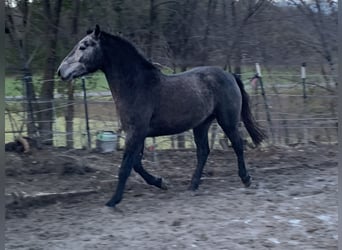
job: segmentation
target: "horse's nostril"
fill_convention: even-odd
[[[57,75],[60,77],[61,76],[60,71],[58,68]]]

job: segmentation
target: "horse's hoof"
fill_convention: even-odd
[[[198,189],[199,185],[197,184],[190,184],[190,186],[188,188],[189,191],[196,191]]]
[[[160,189],[165,190],[169,189],[168,188],[166,183],[164,179],[160,178]]]
[[[201,179],[192,178],[190,184],[189,188],[187,189],[191,191],[196,191],[198,189],[201,182]]]
[[[108,208],[109,207],[114,208],[115,206],[118,202],[116,202],[111,200],[109,201],[105,204]]]
[[[124,214],[125,212],[121,209],[116,206],[112,207],[107,206],[103,206],[101,210],[103,214],[110,214],[108,215],[113,214],[111,215],[120,214]]]
[[[242,180],[242,181],[245,186],[246,187],[250,187],[250,186],[252,182],[252,178],[249,176],[246,177],[246,178]]]

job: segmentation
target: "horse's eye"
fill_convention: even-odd
[[[79,50],[85,50],[86,48],[86,47],[82,45],[82,46],[79,47]]]

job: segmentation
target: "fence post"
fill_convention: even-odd
[[[89,125],[89,117],[88,113],[87,98],[86,92],[85,79],[86,78],[82,77],[82,86],[84,97],[84,101],[85,115],[86,123],[87,137],[88,149],[91,149],[91,141]]]
[[[306,64],[304,61],[301,66],[301,75],[303,90],[303,112],[305,114],[301,117],[306,117],[307,110],[306,105],[307,96],[306,91]],[[304,136],[303,134],[304,139],[304,143],[307,144],[308,142],[308,132],[306,119],[301,123],[303,124]]]
[[[218,126],[216,122],[217,121],[213,122],[211,132],[211,138],[210,145],[210,149],[214,149],[214,145],[216,140],[217,130],[218,130]]]
[[[74,123],[74,110],[75,110],[74,106],[75,102],[74,97],[74,85],[73,81],[68,81],[67,84],[67,105],[64,116],[65,120],[66,140],[66,146],[69,150],[70,149],[74,148],[74,131],[73,127]]]
[[[156,137],[154,137],[152,138],[153,144],[153,162],[156,163],[157,163],[158,159],[157,158],[157,154],[156,150],[157,146]]]
[[[303,62],[301,68],[301,75],[303,90],[303,98],[305,102],[306,97],[307,99],[306,90],[306,64],[307,63]]]
[[[55,132],[53,131],[57,131],[57,116],[55,100],[54,98],[52,99],[50,99],[52,111],[52,132],[51,130],[52,136],[52,144],[50,145],[54,145],[54,141],[56,140],[57,143],[57,140],[56,139],[59,137],[55,137]]]
[[[275,142],[273,128],[273,126],[270,113],[269,106],[268,104],[266,95],[265,90],[263,85],[262,76],[259,63],[256,63],[256,66],[257,76],[260,84],[262,97],[263,97],[266,114],[266,116],[269,126],[269,128],[271,135],[272,144],[276,143]]]

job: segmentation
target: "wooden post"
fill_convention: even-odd
[[[213,122],[211,132],[211,136],[210,149],[214,149],[214,146],[216,139],[217,132],[218,126],[216,122],[217,121]]]
[[[154,136],[153,139],[153,161],[156,165],[158,160],[157,158],[157,154],[156,150],[157,146],[156,138]]]
[[[89,125],[89,118],[87,102],[86,88],[85,83],[85,79],[86,78],[82,77],[82,85],[84,100],[85,116],[86,128],[87,132],[87,136],[88,150],[91,149],[91,141]]]
[[[307,100],[306,87],[306,64],[307,63],[303,62],[301,68],[301,75],[303,90],[303,116],[301,117],[306,117],[307,110],[306,105]],[[304,143],[307,144],[309,140],[308,137],[308,135],[307,122],[305,121],[302,122],[303,126],[303,128],[304,136],[303,134],[304,139]]]
[[[307,98],[306,91],[306,63],[304,63],[306,62],[302,63],[301,70],[301,75],[303,90],[303,99],[305,100]]]
[[[259,97],[258,93],[259,83],[258,85],[259,80],[257,76],[258,75],[254,76],[251,83],[252,83],[252,86],[254,90],[255,102],[254,100],[255,104],[255,119],[258,120],[259,118]]]
[[[68,149],[72,149],[74,146],[74,137],[73,132],[74,132],[73,128],[74,122],[74,90],[73,81],[69,81],[67,84],[67,105],[65,113],[65,123],[66,137],[66,146]]]
[[[262,97],[263,97],[266,114],[266,117],[269,125],[269,129],[271,136],[272,144],[276,143],[275,142],[274,135],[273,126],[270,113],[269,106],[267,100],[266,93],[265,95],[265,90],[263,85],[262,76],[259,63],[256,63],[256,69],[257,75],[260,85]]]
[[[171,144],[171,148],[174,149],[175,149],[175,136],[173,135],[170,136]]]

